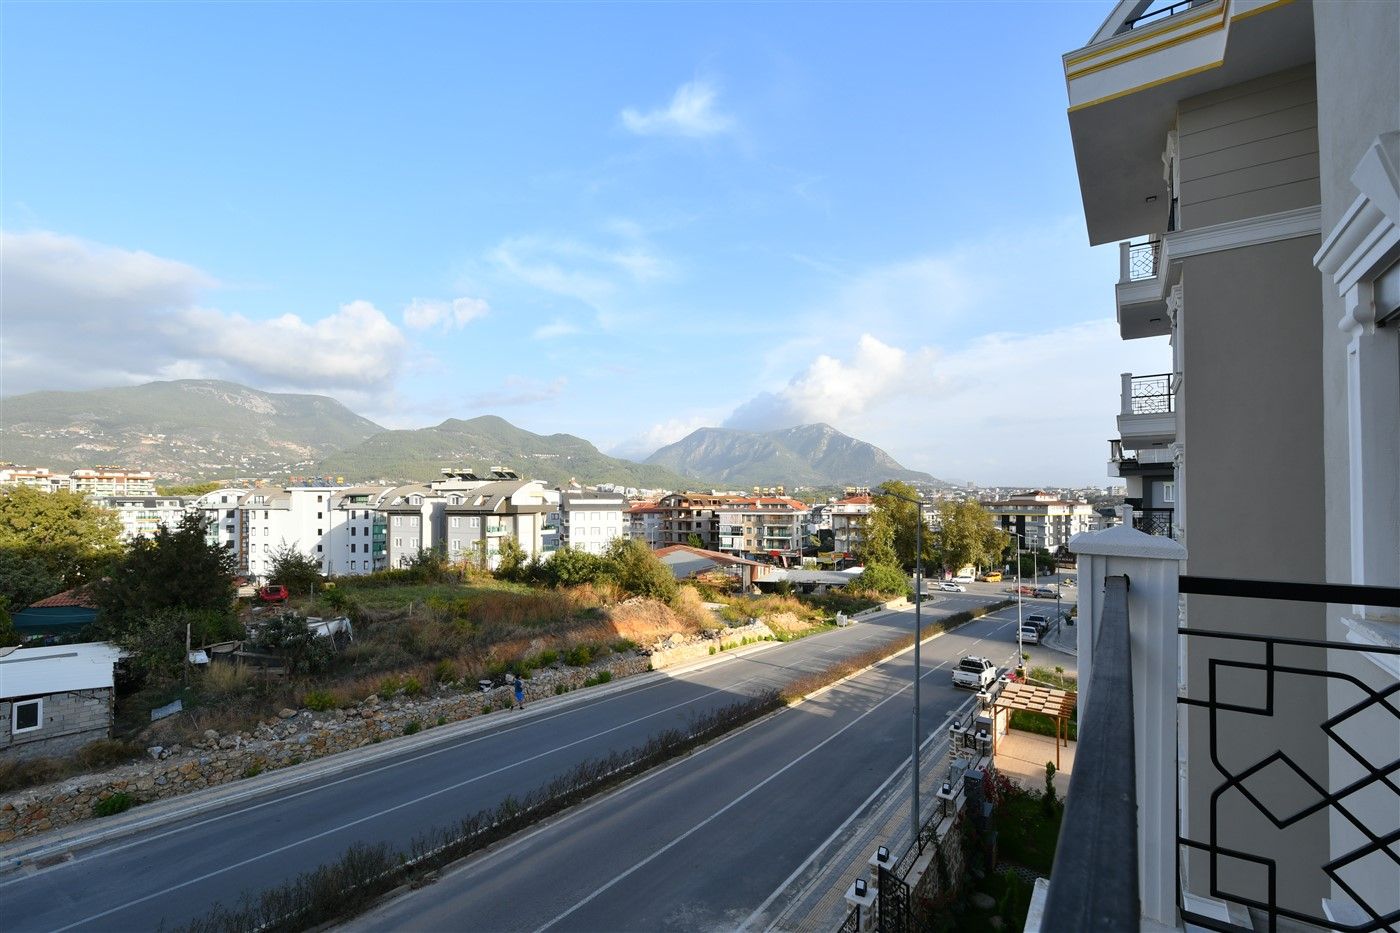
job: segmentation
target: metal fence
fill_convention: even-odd
[[[1139,281],[1155,277],[1158,273],[1161,250],[1161,240],[1154,239],[1141,243],[1128,245],[1128,281]]]
[[[1169,537],[1174,537],[1173,526],[1174,509],[1145,508],[1134,511],[1133,524],[1136,529],[1148,534]]]
[[[1174,395],[1171,384],[1173,373],[1134,376],[1131,381],[1130,410],[1132,414],[1166,414],[1174,411]]]

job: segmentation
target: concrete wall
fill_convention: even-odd
[[[1183,309],[1179,316],[1179,335],[1188,364],[1179,401],[1187,467],[1182,492],[1187,498],[1187,573],[1244,579],[1317,580],[1324,565],[1323,526],[1322,372],[1317,357],[1318,274],[1310,261],[1320,242],[1314,235],[1190,257],[1183,264]],[[1238,773],[1280,749],[1316,780],[1326,776],[1327,747],[1318,726],[1326,717],[1326,679],[1281,674],[1274,680],[1273,714],[1221,713],[1214,750],[1209,743],[1207,715],[1198,710],[1183,710],[1188,723],[1189,799],[1183,801],[1193,839],[1208,839],[1209,794],[1226,780],[1211,761],[1214,752],[1228,771]],[[1327,884],[1319,869],[1326,846],[1327,816],[1318,813],[1281,832],[1234,790],[1220,799],[1217,817],[1221,844],[1280,859],[1278,889],[1283,904],[1316,913]],[[1325,633],[1324,606],[1313,604],[1188,596],[1186,622],[1190,628],[1321,638]],[[1209,657],[1263,661],[1262,646],[1187,637],[1187,680],[1191,696],[1209,696]],[[1286,816],[1315,799],[1283,764],[1275,764],[1248,784],[1278,816]],[[1262,673],[1223,669],[1220,674],[1220,700],[1264,707],[1267,688]],[[1230,891],[1268,900],[1261,870],[1225,863],[1221,881]],[[1326,666],[1321,652],[1295,652],[1278,661],[1316,669]],[[1204,859],[1190,858],[1191,890],[1208,894]]]
[[[1317,55],[1319,162],[1322,206],[1321,225],[1324,235],[1333,229],[1359,193],[1350,178],[1364,152],[1379,135],[1400,129],[1400,106],[1396,103],[1400,79],[1400,57],[1396,53],[1396,37],[1400,35],[1400,3],[1316,3],[1313,8]],[[1324,418],[1326,536],[1326,578],[1330,583],[1352,581],[1347,386],[1348,335],[1338,326],[1345,306],[1331,280],[1321,282],[1321,312],[1315,322],[1320,340]],[[1368,860],[1349,873],[1346,879],[1378,909],[1396,909],[1398,898],[1394,865]],[[1392,718],[1371,713],[1354,719],[1378,762],[1400,758],[1400,738]],[[1375,684],[1394,680],[1371,661],[1348,652],[1333,652],[1333,669]],[[1377,832],[1396,826],[1397,803],[1392,795],[1371,795],[1360,813]],[[1360,832],[1341,815],[1333,812],[1331,823],[1332,856],[1338,857],[1363,843]],[[1330,783],[1336,788],[1361,777],[1362,769],[1343,749],[1332,748]],[[1332,687],[1331,711],[1340,712],[1359,698],[1355,689],[1339,681]],[[1344,641],[1348,634],[1340,620],[1347,607],[1330,607],[1329,638]],[[1384,497],[1367,497],[1372,519],[1383,519]],[[1396,580],[1366,579],[1369,584],[1396,585]],[[1390,515],[1388,520],[1400,523],[1400,515]]]
[[[109,738],[112,721],[112,692],[110,688],[51,694],[43,697],[41,729],[13,734],[12,700],[0,701],[0,756],[7,758],[25,758],[68,755],[94,740]]]
[[[1180,208],[1183,228],[1195,228],[1317,204],[1319,200],[1316,92],[1312,66],[1278,73],[1182,101],[1179,108],[1180,170]]]

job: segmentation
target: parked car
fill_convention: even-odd
[[[952,577],[952,582],[965,584],[975,582],[974,577],[970,574],[960,574]]]
[[[1037,629],[1039,633],[1043,634],[1049,628],[1049,619],[1046,615],[1040,614],[1027,614],[1024,619],[1024,624],[1034,625]]]
[[[1055,598],[1057,594],[1055,587],[1041,586],[1035,587],[1032,595],[1037,598]]]
[[[965,586],[951,581],[941,581],[936,584],[936,589],[949,592],[966,592]]]
[[[982,576],[981,579],[984,582],[993,583],[1002,581],[1003,575],[1001,571],[990,571]]]
[[[289,597],[289,593],[286,585],[269,585],[261,587],[258,592],[259,599],[263,602],[270,603],[281,603],[286,601]]]
[[[1041,638],[1041,630],[1033,623],[1027,621],[1022,623],[1020,631],[1020,640],[1022,644],[1028,644],[1039,645]]]
[[[967,656],[962,659],[952,672],[952,680],[954,685],[980,690],[984,689],[996,680],[997,674],[995,666],[986,658],[974,656]]]

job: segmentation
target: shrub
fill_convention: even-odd
[[[548,667],[557,663],[559,659],[559,653],[553,649],[548,649],[541,652],[536,658],[538,667]]]
[[[260,774],[265,770],[264,766],[262,762],[255,762],[247,767],[242,774],[242,777],[246,779],[255,777]]]
[[[216,698],[242,692],[252,683],[253,673],[251,669],[240,664],[218,663],[210,663],[203,671],[202,684],[204,691]]]
[[[907,593],[909,583],[903,571],[897,566],[881,564],[872,564],[867,566],[853,582],[857,587],[892,596]]]
[[[403,729],[403,735],[407,736],[415,734],[422,730],[422,725],[418,720],[414,720],[407,723]]]
[[[626,653],[635,650],[637,646],[632,640],[625,638],[620,638],[613,641],[610,645],[611,650],[618,653]]]
[[[408,676],[403,679],[401,687],[406,696],[416,696],[422,694],[423,687],[420,681],[415,676]]]
[[[123,741],[111,739],[99,739],[85,745],[75,754],[76,761],[87,770],[96,770],[123,763],[139,755],[141,751],[137,746]]]
[[[564,663],[570,666],[579,667],[588,665],[593,660],[594,654],[593,646],[583,643],[572,647],[564,653]]]
[[[599,684],[607,683],[611,681],[613,675],[611,671],[603,670],[596,675],[596,679]]]
[[[335,698],[329,690],[312,689],[306,692],[301,703],[308,709],[316,711],[327,711],[337,707]]]
[[[441,715],[437,718],[436,725],[439,726],[443,726],[447,724],[448,721],[445,715]]]
[[[130,794],[123,792],[116,792],[96,802],[93,807],[94,817],[106,817],[118,814],[130,809],[137,802]]]
[[[440,683],[446,683],[456,681],[459,675],[456,665],[451,660],[443,659],[438,662],[434,669],[433,677],[435,682]]]
[[[566,692],[566,688],[564,684],[556,684],[554,688],[554,692],[556,696],[561,695]]]
[[[381,679],[377,691],[380,696],[385,697],[391,696],[398,692],[403,686],[403,681],[398,677],[391,675]]]

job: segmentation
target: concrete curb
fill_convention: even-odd
[[[685,665],[632,675],[602,686],[578,690],[532,702],[520,715],[509,717],[496,713],[479,715],[407,736],[397,736],[381,742],[212,787],[145,804],[117,816],[103,819],[100,827],[93,826],[94,820],[85,820],[0,848],[0,875],[70,852],[155,828],[194,813],[239,802],[274,791],[302,786],[358,766],[367,765],[405,753],[440,745],[590,701],[608,697],[766,650],[782,642],[760,642],[720,652]]]

